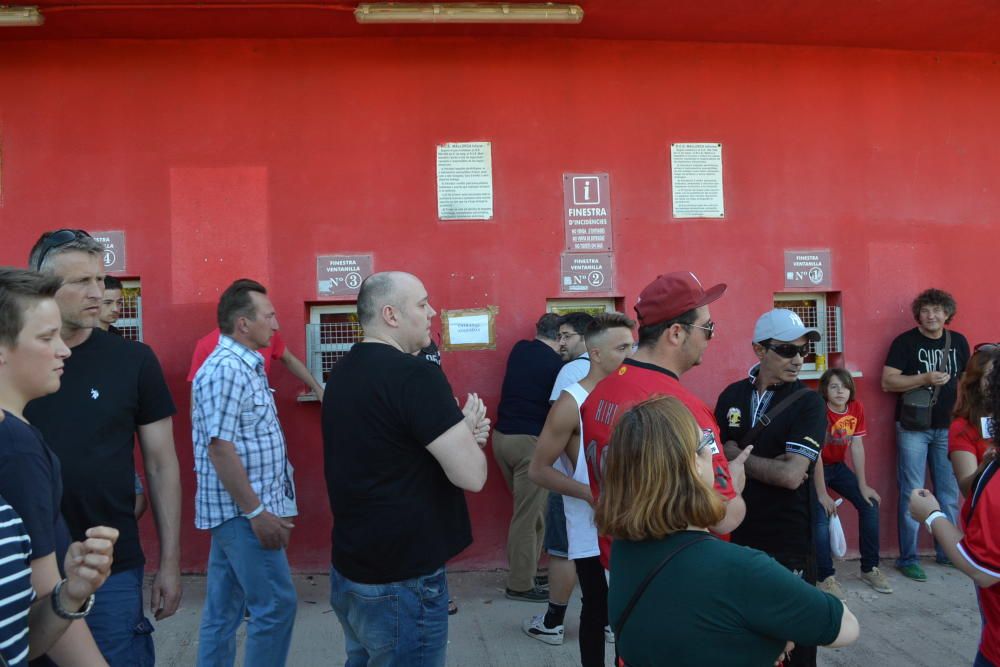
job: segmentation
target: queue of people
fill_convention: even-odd
[[[521,625],[528,637],[562,645],[567,605],[577,581],[583,593],[579,639],[582,665],[603,665],[609,645],[623,665],[693,664],[816,665],[816,646],[846,646],[859,636],[858,622],[844,602],[824,537],[837,492],[859,510],[862,580],[883,594],[893,590],[878,564],[878,492],[867,483],[864,452],[865,416],[849,372],[834,368],[822,376],[818,393],[801,382],[802,362],[822,334],[785,309],[762,313],[749,339],[753,367],[721,392],[712,409],[681,382],[685,373],[702,363],[716,329],[709,306],[725,295],[725,284],[706,287],[688,270],[660,275],[639,294],[635,322],[620,314],[542,316],[533,339],[515,344],[507,366],[495,430],[482,400],[472,392],[459,402],[441,368],[425,357],[435,310],[420,278],[404,272],[376,273],[361,284],[357,309],[364,336],[336,365],[326,385],[312,388],[321,399],[325,475],[332,514],[331,605],[346,638],[347,665],[445,665],[450,597],[444,565],[474,540],[464,492],[478,492],[486,482],[488,441],[514,499],[508,546],[507,598],[548,605]],[[172,429],[174,406],[153,351],[103,329],[114,321],[100,262],[101,246],[80,229],[45,233],[31,251],[31,270],[0,269],[0,543],[0,653],[8,664],[153,665],[152,627],[143,612],[143,556],[138,537],[133,441],[140,444],[161,552],[148,609],[161,620],[180,605],[179,553],[180,483]],[[278,315],[263,284],[242,278],[223,291],[217,307],[218,331],[209,333],[192,363],[192,431],[197,479],[195,524],[212,535],[197,665],[234,665],[237,628],[247,623],[245,665],[285,665],[291,644],[297,602],[286,553],[298,512],[294,470],[267,376],[269,359],[281,359],[293,374],[309,373],[278,339]],[[882,377],[883,389],[898,393],[900,573],[919,582],[923,573],[916,559],[916,528],[923,522],[935,538],[939,556],[980,586],[984,627],[976,666],[1000,664],[1000,601],[992,587],[1000,578],[1000,546],[991,534],[1000,505],[990,433],[1000,402],[1000,366],[993,343],[970,350],[964,337],[946,327],[956,311],[950,294],[928,289],[912,304],[917,327],[893,341]],[[924,488],[924,463],[929,461],[935,495]],[[549,571],[538,570],[541,551],[549,554]],[[967,498],[960,515],[956,509],[959,488]]]

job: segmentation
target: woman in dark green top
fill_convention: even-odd
[[[700,432],[694,419],[677,398],[659,397],[635,406],[619,419],[609,444],[603,486],[595,517],[599,531],[613,538],[608,615],[617,634],[617,651],[629,667],[707,665],[770,667],[782,658],[790,644],[844,646],[857,640],[858,620],[838,599],[812,587],[760,551],[727,543],[710,535],[706,527],[720,522],[725,510],[712,485],[711,444],[706,441],[699,446]],[[652,580],[621,629],[617,627],[628,603],[646,576],[679,547],[683,547]]]

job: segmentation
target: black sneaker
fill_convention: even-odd
[[[509,599],[519,601],[543,603],[548,603],[548,592],[537,587],[524,591],[515,591],[509,588],[506,589],[505,596]]]
[[[540,589],[547,590],[549,589],[549,577],[547,573],[543,575],[538,575],[534,577],[534,583],[535,587]]]

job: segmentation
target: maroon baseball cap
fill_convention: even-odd
[[[640,294],[635,307],[640,326],[651,326],[673,319],[690,310],[709,304],[720,298],[727,288],[727,284],[717,284],[706,291],[697,277],[691,271],[679,271],[661,275],[644,288]]]

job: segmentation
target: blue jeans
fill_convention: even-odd
[[[351,581],[331,567],[331,604],[344,631],[347,656],[345,667],[445,667],[448,630],[448,587],[443,566],[429,575],[385,584],[366,584]]]
[[[297,607],[297,598],[285,550],[264,550],[246,518],[238,517],[227,521],[211,529],[212,536],[207,576],[205,600],[201,620],[197,663],[199,667],[232,667],[236,656],[235,632],[243,620],[245,610],[249,610],[244,667],[280,667],[286,663]]]
[[[111,667],[152,667],[155,661],[154,657],[153,628],[149,620],[144,616],[142,591],[143,583],[143,566],[112,574],[95,594],[95,603],[86,621],[99,649]]]
[[[994,667],[993,663],[988,660],[981,652],[977,652],[973,667]]]
[[[827,486],[836,492],[856,508],[859,518],[859,539],[861,555],[861,572],[868,572],[879,565],[879,510],[877,504],[872,505],[862,496],[857,478],[854,472],[844,463],[824,465],[824,476]],[[816,499],[813,513],[817,568],[817,578],[821,581],[835,574],[831,554],[829,534],[829,517]]]
[[[908,513],[909,498],[912,491],[925,486],[925,471],[929,468],[934,492],[942,510],[953,524],[957,525],[958,501],[958,487],[948,457],[948,429],[931,429],[924,431],[906,431],[897,421],[898,468],[897,472],[899,492],[898,523],[900,557],[895,564],[900,567],[917,563],[917,542],[919,525]],[[939,545],[935,544],[938,562],[948,558]]]
[[[550,491],[549,495],[545,523],[545,529],[543,545],[544,549],[551,555],[563,558],[568,558],[568,538],[563,496]]]

